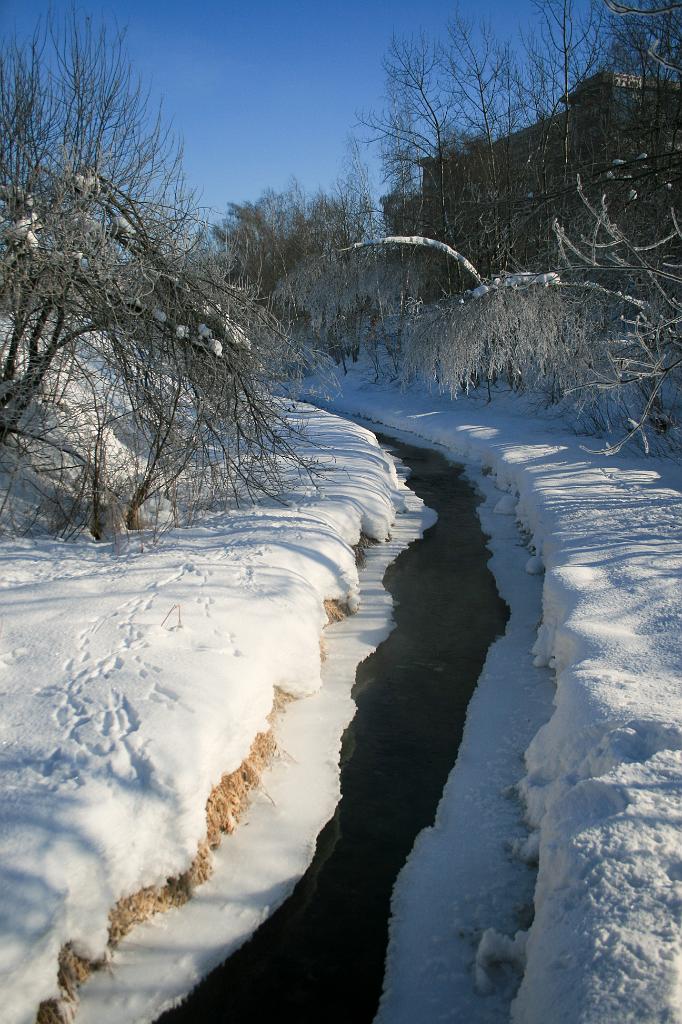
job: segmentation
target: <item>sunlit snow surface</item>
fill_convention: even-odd
[[[457,460],[464,460],[487,499],[480,512],[485,529],[492,533],[492,569],[512,612],[506,636],[493,646],[470,708],[463,742],[433,828],[423,831],[395,889],[387,974],[378,1023],[440,1022],[550,1024],[682,1021],[682,495],[679,463],[625,453],[617,458],[587,453],[599,440],[580,437],[514,395],[450,399],[423,389],[375,385],[361,367],[344,376],[330,407],[444,446]],[[533,905],[532,865],[540,857]]]
[[[20,540],[3,542],[0,747],[0,920],[4,1024],[30,1024],[41,999],[56,995],[57,954],[67,940],[82,954],[95,958],[106,950],[108,909],[121,897],[184,871],[205,832],[205,799],[222,774],[237,769],[270,710],[275,686],[304,699],[289,706],[278,736],[281,752],[244,822],[222,846],[214,876],[185,907],[134,930],[117,951],[112,967],[84,985],[78,1021],[147,1021],[179,997],[231,947],[240,943],[291,889],[312,858],[316,836],[338,801],[338,754],[341,735],[355,708],[349,697],[356,664],[388,633],[391,602],[379,584],[386,564],[423,529],[429,517],[367,431],[322,412],[300,408],[322,472],[292,480],[288,503],[211,516],[194,528],[168,532],[153,543],[143,535],[118,552],[108,544]],[[330,656],[321,674],[320,647],[324,598],[337,598],[361,609],[359,614],[327,631]],[[361,589],[352,548],[362,531],[386,543],[371,550]],[[334,657],[337,634],[348,636],[339,655]]]
[[[348,696],[356,661],[385,635],[391,609],[379,582],[387,561],[425,525],[420,503],[401,492],[386,458],[361,429],[309,413],[311,431],[328,443],[328,474],[312,483],[302,480],[288,508],[240,512],[117,554],[104,545],[4,542],[1,654],[2,854],[0,912],[3,1021],[32,1022],[38,1000],[54,993],[56,953],[66,939],[94,956],[104,947],[108,908],[119,896],[183,870],[203,832],[204,799],[221,774],[239,765],[270,706],[274,684],[309,698],[290,705],[280,727],[281,753],[243,824],[219,852],[216,874],[188,905],[135,930],[120,946],[112,968],[83,987],[80,1021],[144,1022],[175,999],[227,949],[240,943],[293,886],[312,855],[315,835],[338,799],[338,738],[354,710]],[[334,406],[445,446],[468,470],[486,497],[480,516],[492,537],[492,569],[512,612],[506,637],[493,646],[470,708],[462,746],[434,827],[422,833],[396,887],[381,1024],[445,1021],[490,1024],[510,1018],[520,1024],[599,1024],[682,1021],[680,777],[682,738],[680,647],[682,561],[680,471],[674,463],[628,455],[611,458],[585,453],[582,440],[512,396],[461,400],[373,385],[351,372]],[[328,630],[329,659],[320,675],[321,597],[359,597],[351,547],[360,530],[386,537],[395,504],[406,500],[388,545],[372,548],[360,595],[361,614]]]

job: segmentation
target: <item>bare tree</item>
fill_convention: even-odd
[[[540,19],[540,38],[546,66],[548,70],[545,80],[552,84],[548,98],[553,107],[551,117],[560,113],[562,138],[561,145],[564,180],[568,180],[569,168],[572,161],[571,142],[571,95],[578,85],[598,69],[602,55],[602,38],[603,8],[598,3],[591,3],[585,13],[576,11],[574,0],[534,0]]]
[[[188,467],[207,482],[219,471],[233,487],[268,486],[269,458],[282,432],[281,419],[265,385],[266,365],[274,378],[293,355],[250,291],[230,284],[226,261],[212,250],[192,196],[183,183],[180,150],[151,109],[126,60],[120,37],[113,41],[71,18],[65,31],[39,32],[26,48],[11,43],[0,55],[0,452],[7,465],[23,461],[63,505],[71,495],[73,522],[87,521],[96,535],[102,531],[103,505],[117,506],[129,528],[139,525],[142,506],[155,494],[169,491]]]
[[[476,30],[472,22],[457,12],[449,24],[445,56],[447,62],[459,153],[458,167],[450,183],[448,201],[452,211],[451,219],[459,225],[459,236],[465,238],[470,252],[475,252],[477,261],[489,272],[506,268],[511,234],[510,199],[514,191],[510,139],[519,126],[517,101],[513,85],[516,77],[513,56],[510,45],[497,39],[489,22],[482,21]]]
[[[444,242],[451,240],[446,201],[447,183],[446,165],[451,144],[451,102],[444,85],[445,70],[441,48],[422,35],[412,39],[393,37],[384,64],[387,94],[387,104],[383,111],[360,115],[360,122],[371,131],[373,139],[381,143],[389,180],[405,189],[415,191],[421,181],[422,160],[431,160],[430,185],[433,191],[437,213],[436,223],[431,227]]]

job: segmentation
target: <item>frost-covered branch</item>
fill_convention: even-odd
[[[646,8],[622,3],[617,0],[603,0],[610,11],[618,15],[640,15],[649,16],[674,13],[672,12],[682,9],[682,3],[678,2],[673,2],[652,8]]]
[[[659,237],[642,243],[628,226],[611,215],[605,195],[598,204],[589,200],[578,182],[578,193],[592,221],[591,230],[576,237],[556,221],[554,227],[564,260],[594,294],[599,291],[609,299],[614,311],[620,307],[618,329],[607,338],[606,359],[601,366],[591,364],[584,380],[573,387],[575,391],[590,389],[603,393],[629,394],[637,403],[626,417],[624,433],[618,441],[602,450],[610,455],[616,452],[635,436],[640,436],[645,452],[649,449],[648,429],[661,434],[676,431],[682,362],[682,274],[680,270],[680,237],[675,210],[670,211],[671,230],[661,223]],[[597,337],[596,343],[603,346],[604,340]]]
[[[63,34],[56,29],[26,48],[8,45],[0,51],[0,461],[18,460],[34,480],[49,478],[60,515],[100,536],[106,514],[133,529],[141,524],[144,504],[190,480],[193,503],[208,491],[226,496],[276,490],[277,453],[285,446],[286,429],[272,391],[298,363],[296,352],[251,289],[230,284],[228,260],[213,247],[192,193],[185,186],[178,147],[148,107],[127,63],[120,38],[112,41],[72,15]],[[59,461],[53,451],[80,453],[80,469]]]
[[[474,277],[479,286],[483,283],[481,276],[471,262],[455,249],[443,242],[421,236],[388,236],[355,243],[346,249],[339,251],[344,252],[375,246],[388,246],[403,245],[434,249],[455,260]]]
[[[340,252],[347,252],[370,247],[403,245],[436,250],[454,259],[472,275],[477,283],[477,287],[464,293],[466,297],[472,299],[481,298],[489,292],[502,288],[510,288],[519,289],[534,286],[552,286],[561,284],[560,275],[554,271],[541,273],[527,272],[499,275],[486,282],[467,258],[447,244],[436,240],[421,236],[389,236],[356,243]]]
[[[656,16],[675,15],[682,10],[682,3],[675,1],[652,7],[642,7],[627,3],[623,3],[618,0],[603,0],[607,7],[611,12],[619,16],[656,17]],[[678,58],[672,59],[661,54],[661,40],[657,38],[647,50],[648,55],[659,67],[679,74],[682,70],[682,66]]]

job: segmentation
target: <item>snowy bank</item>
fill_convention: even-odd
[[[408,511],[399,539],[376,548],[374,587],[378,592],[385,562],[423,529],[424,515],[369,432],[327,414],[301,407],[297,413],[316,451],[317,472],[292,480],[286,502],[208,516],[199,526],[163,534],[155,544],[133,535],[123,553],[106,544],[25,539],[3,542],[0,759],[2,763],[0,886],[4,1020],[9,1024],[32,1023],[40,1000],[56,996],[57,958],[67,941],[78,955],[95,961],[107,953],[109,911],[121,898],[185,872],[206,833],[206,800],[217,781],[241,765],[256,734],[267,730],[275,687],[294,697],[316,697],[294,703],[284,717],[282,746],[293,761],[279,760],[267,785],[269,816],[257,802],[247,828],[239,828],[220,853],[205,903],[224,924],[215,949],[202,949],[200,923],[182,917],[199,899],[162,917],[181,922],[143,925],[115,956],[125,962],[132,948],[144,949],[144,927],[152,937],[133,986],[118,982],[119,969],[95,975],[83,989],[82,1019],[147,1020],[179,998],[220,957],[220,943],[240,943],[289,891],[312,857],[316,836],[338,801],[338,753],[341,733],[354,711],[349,695],[356,664],[388,630],[390,599],[377,593],[351,653],[336,669],[346,677],[343,692],[331,694],[321,685],[320,632],[327,620],[322,601],[333,598],[356,611],[362,600],[353,548],[362,533],[386,542],[398,509]],[[171,948],[174,934],[184,948],[182,957]],[[166,976],[155,981],[149,957]]]
[[[682,1020],[682,854],[681,823],[682,701],[680,643],[682,616],[682,502],[680,466],[663,460],[590,454],[566,427],[512,395],[497,395],[490,405],[475,396],[455,401],[416,387],[404,392],[386,384],[374,385],[360,368],[343,379],[331,407],[443,445],[456,458],[485,468],[478,481],[488,498],[483,510],[484,525],[493,535],[493,571],[513,613],[507,637],[493,647],[471,706],[463,743],[434,827],[421,835],[396,888],[385,991],[378,1020],[385,1022],[428,1020],[492,1022],[509,1018],[509,1000],[523,976],[510,1012],[518,1024]],[[538,862],[532,925],[523,922],[524,883],[513,865]],[[523,798],[527,826],[523,836],[509,807],[509,779]],[[555,678],[554,708],[545,707],[543,693],[548,667]],[[533,622],[533,588],[542,585],[542,625]],[[513,539],[505,522],[518,523]],[[518,756],[525,749],[525,772]]]

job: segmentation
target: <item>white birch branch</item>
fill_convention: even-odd
[[[346,249],[339,250],[343,252],[371,246],[388,245],[409,245],[436,249],[459,262],[475,279],[479,286],[483,284],[482,278],[471,262],[463,255],[445,243],[421,236],[389,236],[355,243]]]

